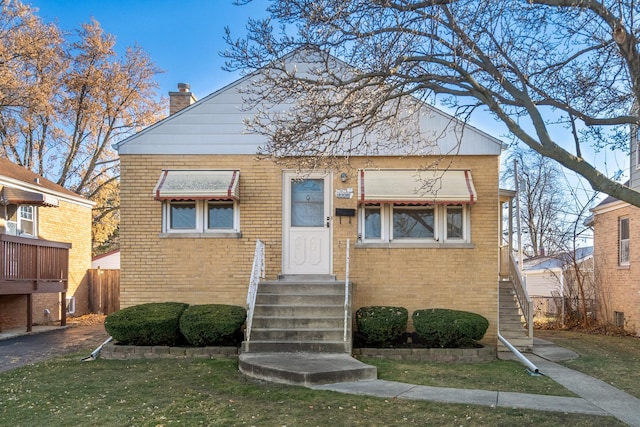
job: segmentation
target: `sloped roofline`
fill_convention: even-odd
[[[236,86],[240,85],[255,77],[259,76],[263,67],[227,84],[211,93],[203,98],[175,113],[167,116],[157,122],[138,132],[112,145],[113,148],[117,150],[144,135],[168,121],[187,113],[192,109],[203,103]],[[412,95],[409,95],[422,105],[427,108],[432,112],[440,115],[450,121],[454,121],[475,132],[486,138],[500,147],[500,151],[505,150],[505,144],[497,138],[462,120],[431,105],[426,103]],[[285,61],[294,57],[301,50],[310,48],[307,47],[300,47],[284,55],[275,61]],[[357,69],[341,59],[331,55],[331,59],[351,69]]]
[[[67,189],[66,188],[4,158],[0,158],[0,184],[27,190],[53,195],[66,201],[91,207],[95,206],[96,203]]]

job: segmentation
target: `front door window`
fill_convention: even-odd
[[[324,227],[324,179],[301,179],[301,180],[291,180],[291,227]]]

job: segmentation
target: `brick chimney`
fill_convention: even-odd
[[[197,100],[190,90],[190,85],[186,83],[178,83],[178,92],[169,92],[170,104],[170,108],[169,115],[172,115],[196,102]]]

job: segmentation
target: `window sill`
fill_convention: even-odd
[[[452,243],[424,242],[426,243],[418,242],[387,242],[381,243],[359,242],[355,244],[355,248],[367,248],[390,249],[411,248],[434,249],[475,249],[476,245],[472,243],[464,243],[460,242]]]
[[[623,265],[618,265],[617,268],[621,270],[629,270],[630,268],[630,264],[625,264]]]
[[[230,232],[208,233],[202,233],[194,232],[192,233],[160,233],[159,236],[161,239],[165,239],[198,238],[211,239],[234,238],[242,238],[242,232]]]

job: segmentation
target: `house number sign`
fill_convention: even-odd
[[[349,199],[353,198],[353,188],[349,187],[351,188],[343,189],[337,189],[336,192],[336,198],[341,199]]]

